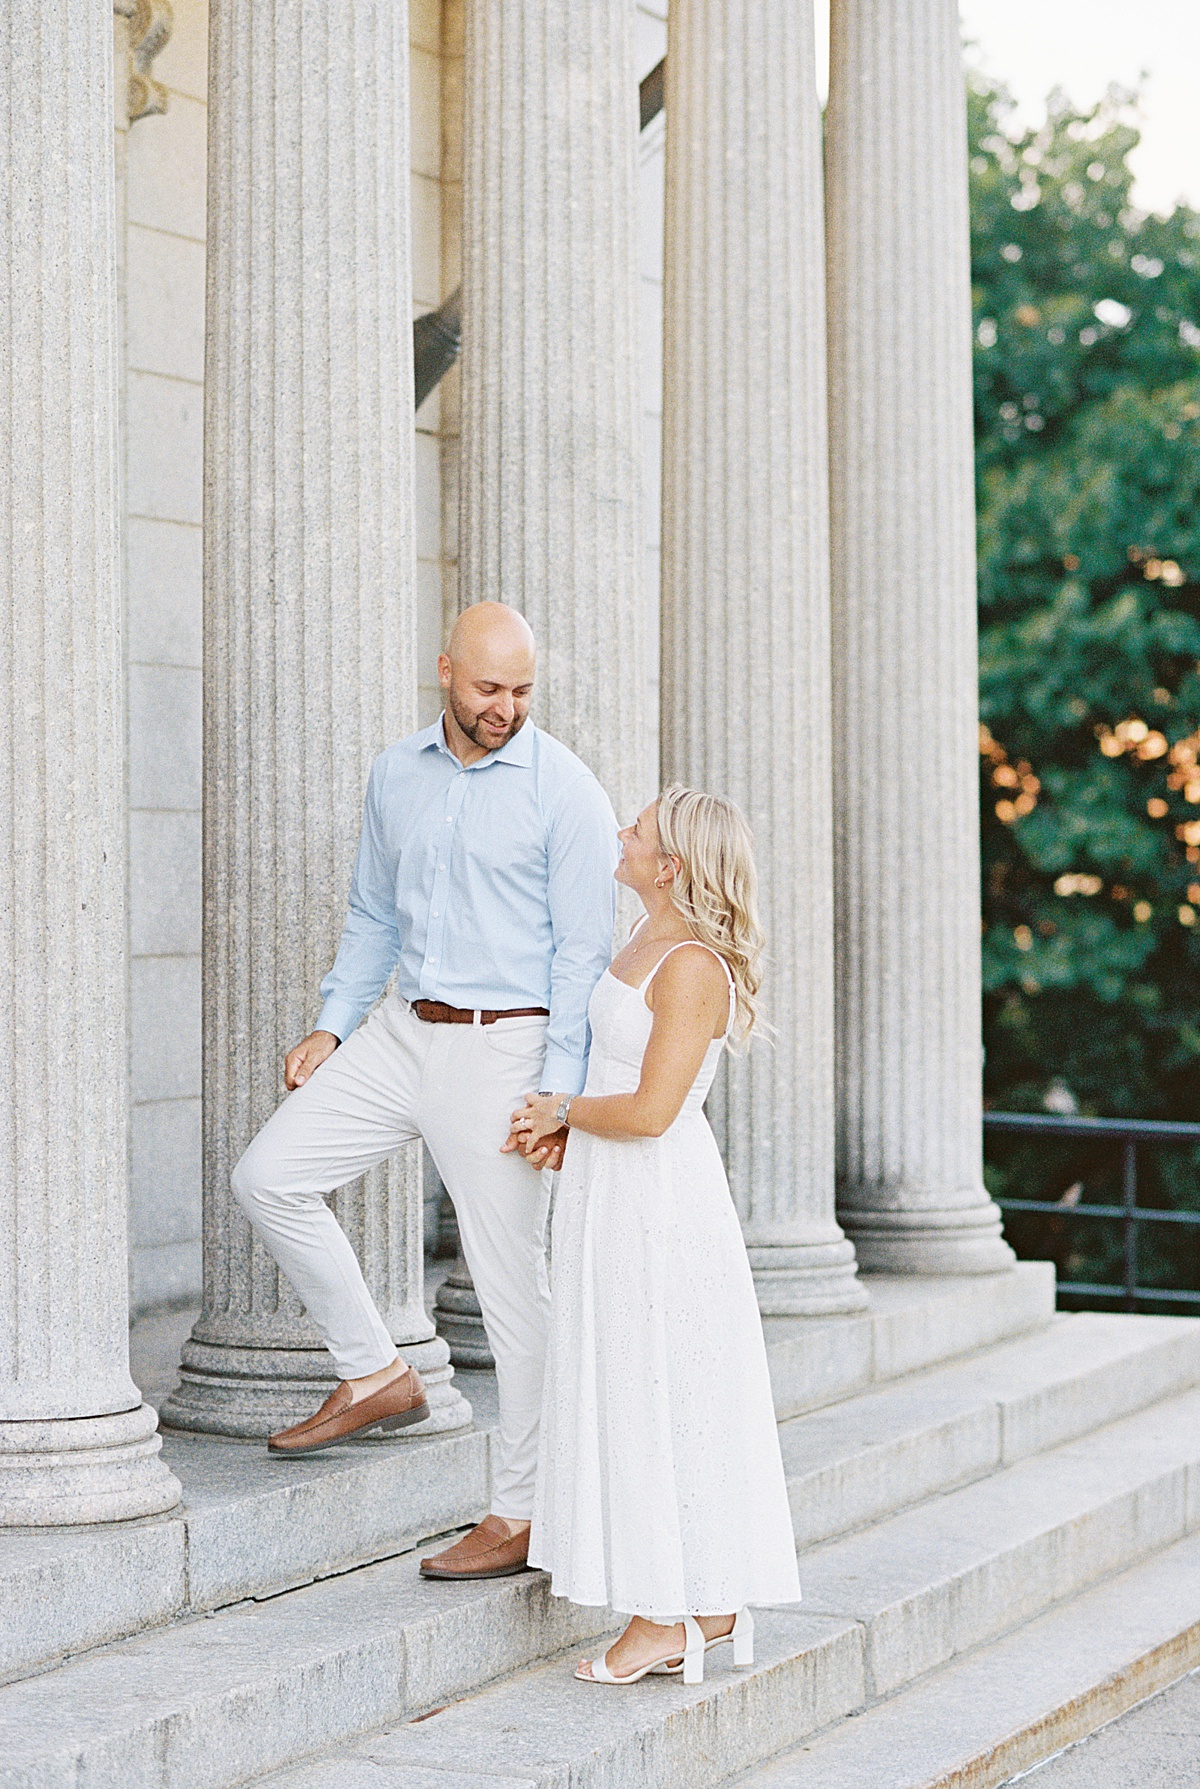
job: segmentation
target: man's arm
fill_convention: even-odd
[[[548,845],[548,900],[553,936],[550,1007],[542,1087],[562,1093],[578,1093],[585,1082],[588,1045],[587,1006],[594,986],[611,960],[615,905],[613,874],[619,854],[616,820],[606,794],[594,777],[581,776],[562,792],[552,820]]]
[[[387,861],[380,805],[384,759],[378,758],[372,768],[365,797],[363,826],[351,884],[347,915],[334,964],[319,988],[324,1002],[316,1029],[343,1041],[352,1032],[383,989],[401,952],[395,907],[394,866]]]

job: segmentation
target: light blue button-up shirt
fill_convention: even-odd
[[[529,721],[502,747],[466,768],[448,750],[440,717],[433,725],[386,749],[372,765],[346,920],[334,966],[320,987],[324,1003],[317,1026],[345,1039],[377,999],[394,968],[403,998],[438,1000],[459,1008],[501,1009],[540,1006],[550,1009],[541,1086],[574,1094],[584,1085],[589,1038],[586,1009],[594,985],[610,960],[615,911],[613,873],[619,853],[616,820],[606,794],[582,760]]]

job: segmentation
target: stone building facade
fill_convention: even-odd
[[[116,201],[122,334],[124,511],[130,884],[130,1258],[133,1312],[197,1299],[200,1292],[200,1155],[201,726],[204,301],[208,7],[203,0],[177,0],[131,11],[116,18],[118,87],[133,38],[150,37],[152,105],[130,124],[127,97],[118,93]],[[414,317],[436,307],[462,280],[463,7],[460,0],[427,0],[408,7],[412,304]],[[440,711],[435,661],[444,630],[458,603],[457,523],[460,379],[455,367],[422,406],[414,421],[418,718],[424,725]],[[646,583],[647,705],[657,703],[658,502],[660,445],[663,126],[661,115],[639,138],[638,177],[640,467],[644,491],[641,537]],[[635,73],[643,76],[666,51],[665,0],[643,0],[634,13]]]
[[[26,1063],[1,1089],[0,1246],[5,1268],[0,1448],[19,1521],[93,1520],[166,1508],[174,1491],[124,1362],[126,1267],[133,1310],[205,1299],[169,1420],[197,1431],[253,1435],[309,1407],[327,1371],[303,1313],[229,1205],[227,1167],[278,1097],[281,1052],[306,1029],[340,921],[366,765],[388,739],[436,714],[435,651],[460,603],[501,595],[530,614],[543,647],[537,716],[591,762],[625,815],[665,777],[706,783],[741,800],[756,826],[773,960],[772,1043],[731,1068],[712,1104],[766,1314],[830,1314],[863,1304],[858,1267],[906,1272],[987,1273],[1011,1259],[981,1180],[969,333],[963,98],[952,0],[834,0],[824,180],[811,17],[754,0],[674,0],[579,7],[562,0],[371,0],[351,9],[189,0],[16,0],[0,30],[8,73],[0,158],[12,183],[11,261],[0,272],[0,382],[7,384],[3,595],[9,879],[0,898],[0,964]],[[389,1322],[435,1388],[435,1426],[467,1420],[421,1294],[421,1162],[409,1155],[336,1196]],[[463,285],[464,356],[413,416],[410,322]],[[666,55],[666,113],[638,132],[637,83]],[[935,794],[917,793],[916,751],[939,767]]]

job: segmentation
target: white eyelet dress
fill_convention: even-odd
[[[551,1253],[552,1307],[529,1562],[551,1573],[553,1594],[666,1623],[690,1614],[727,1614],[747,1604],[791,1603],[800,1599],[796,1556],[761,1324],[747,1255],[717,1145],[702,1109],[725,1043],[714,1039],[678,1117],[660,1138],[619,1140],[572,1132],[555,1197]],[[639,988],[604,973],[588,1006],[592,1037],[586,1093],[596,1096],[636,1091],[653,1017],[643,999],[658,964]]]

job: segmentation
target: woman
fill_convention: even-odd
[[[565,1121],[572,1132],[556,1196],[551,1249],[553,1307],[529,1562],[551,1572],[553,1593],[586,1605],[613,1606],[633,1619],[602,1658],[581,1661],[575,1675],[586,1681],[629,1684],[654,1671],[682,1669],[685,1682],[701,1682],[705,1649],[731,1638],[736,1664],[752,1663],[752,1626],[745,1604],[795,1602],[801,1593],[760,1320],[750,1270],[719,1152],[701,1108],[727,1040],[745,1041],[755,1023],[761,943],[749,827],[729,801],[675,786],[624,829],[617,878],[639,895],[647,913],[594,991],[589,1010],[592,1038],[586,1089],[573,1099],[534,1093],[513,1117],[513,1137],[527,1153]]]

